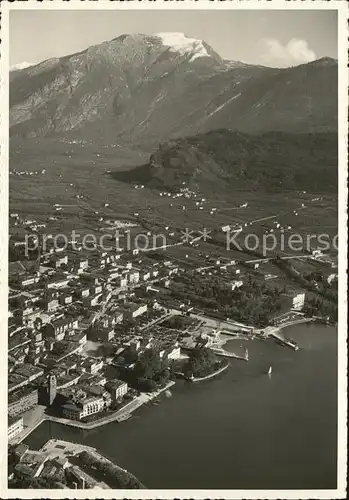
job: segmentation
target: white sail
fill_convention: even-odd
[[[272,366],[270,366],[268,371],[268,375],[270,375],[272,372]]]

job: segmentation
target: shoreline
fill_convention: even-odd
[[[225,365],[216,371],[204,377],[200,377],[188,378],[187,380],[191,382],[199,382],[210,379],[218,375],[224,371],[229,367],[229,362],[227,362],[226,365]]]
[[[103,426],[116,421],[120,422],[131,417],[132,413],[145,404],[156,398],[160,394],[175,385],[176,381],[170,381],[166,386],[150,395],[143,393],[138,398],[137,405],[133,400],[115,413],[102,418],[98,421],[87,423],[65,419],[60,417],[55,417],[44,414],[29,427],[25,428],[22,434],[17,436],[12,440],[11,444],[17,445],[24,441],[27,437],[45,421],[51,421],[72,427],[89,430]],[[272,331],[265,336],[266,340],[272,332],[276,333],[285,328],[295,326],[298,324],[303,324],[308,322],[321,323],[320,319],[311,317],[312,318],[302,318],[295,323],[280,325],[276,327],[269,326],[264,329],[264,332],[268,327]],[[220,340],[213,347],[221,347],[227,343],[236,340],[240,340],[240,337],[234,337],[220,332]],[[212,378],[227,369],[230,363],[212,374],[202,378],[194,379],[194,382],[201,381]],[[130,409],[127,407],[133,403],[135,405]],[[243,340],[251,340],[247,335]]]
[[[63,458],[66,457],[68,451],[74,456],[84,451],[88,452],[91,456],[95,457],[99,461],[111,464],[115,469],[124,474],[129,478],[135,480],[139,485],[139,489],[147,489],[136,476],[126,469],[115,463],[115,461],[99,451],[94,447],[75,442],[52,438],[44,443],[44,445],[37,451],[47,457],[56,456],[57,454]],[[104,481],[105,486],[107,486],[107,489],[113,489],[108,484]],[[98,482],[94,477],[90,476],[92,480]]]
[[[132,413],[145,404],[158,397],[159,395],[175,385],[176,381],[170,381],[166,386],[150,394],[143,393],[123,407],[112,414],[101,418],[99,420],[88,423],[48,415],[44,415],[30,428],[26,429],[22,436],[18,436],[18,440],[14,440],[13,444],[18,445],[25,439],[38,427],[45,421],[49,421],[54,422],[71,427],[87,430],[91,430],[108,424],[116,421],[119,423],[130,418]],[[133,406],[129,408],[132,404]]]

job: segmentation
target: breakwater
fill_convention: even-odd
[[[217,376],[228,368],[229,364],[230,363],[226,363],[225,365],[216,371],[206,376],[202,377],[195,377],[187,378],[188,381],[194,382],[198,382],[210,379]]]

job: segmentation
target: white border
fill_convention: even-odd
[[[11,3],[1,2],[2,19],[1,23],[0,96],[0,159],[1,163],[0,174],[0,286],[0,309],[1,313],[0,330],[0,347],[5,362],[1,363],[1,380],[7,380],[7,285],[8,267],[7,256],[8,234],[8,102],[9,60],[8,54],[9,36],[9,11],[18,10],[198,10],[338,10],[338,56],[339,76],[338,80],[339,124],[339,199],[338,206],[339,228],[339,301],[341,310],[338,322],[338,484],[337,490],[102,490],[35,490],[7,490],[7,391],[0,391],[1,422],[0,447],[0,498],[88,498],[133,498],[163,499],[172,498],[217,498],[238,499],[242,498],[261,499],[301,499],[314,498],[323,499],[346,498],[347,440],[347,307],[347,192],[348,101],[347,38],[348,34],[347,21],[347,2],[339,0],[322,1],[302,0],[236,0],[218,1],[201,0],[167,1],[116,1],[106,0],[82,1],[76,0],[66,1],[58,0],[38,2],[33,0]]]

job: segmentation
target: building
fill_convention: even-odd
[[[115,280],[115,284],[117,287],[124,288],[127,286],[127,277],[117,277]]]
[[[68,330],[72,330],[78,327],[79,320],[71,317],[64,317],[66,318],[61,318],[46,324],[42,329],[46,338],[53,338],[58,341],[63,340],[65,334]]]
[[[243,284],[243,281],[239,280],[234,280],[231,284],[231,288],[233,292],[235,289],[239,289]]]
[[[59,302],[57,298],[48,298],[48,296],[45,300],[44,305],[44,307],[47,312],[51,312],[56,310],[59,306]]]
[[[26,452],[22,457],[20,463],[15,466],[15,471],[23,473],[32,477],[38,477],[41,473],[48,458],[48,457],[40,453],[30,452]]]
[[[40,478],[45,478],[53,480],[57,483],[64,481],[65,477],[64,470],[70,465],[67,458],[55,458],[52,460],[47,460],[44,465],[44,467],[40,475]]]
[[[91,489],[93,488],[95,484],[92,480],[90,476],[83,471],[77,466],[72,466],[66,469],[66,474],[68,479],[75,487],[75,489]]]
[[[23,431],[23,417],[13,417],[9,416],[8,419],[8,439],[9,441],[15,437]]]
[[[11,417],[14,417],[32,408],[38,404],[38,390],[31,387],[26,387],[21,389],[8,395],[8,412]]]
[[[93,374],[95,374],[99,372],[103,367],[104,363],[102,359],[98,359],[88,358],[84,360],[85,361],[81,364],[81,368],[83,372],[87,372]]]
[[[103,286],[100,284],[95,284],[90,290],[91,295],[96,295],[101,294],[103,290]]]
[[[72,294],[68,293],[64,293],[59,296],[59,303],[62,305],[68,305],[72,303],[73,299]]]
[[[322,256],[323,254],[321,250],[319,249],[314,249],[316,250],[312,250],[312,256],[315,260],[316,259]]]
[[[292,309],[301,310],[303,309],[305,301],[305,293],[297,293],[294,297],[293,295],[292,304]]]
[[[128,275],[129,283],[131,284],[138,283],[140,279],[140,275],[139,271],[135,270],[131,270]]]
[[[114,338],[115,336],[115,332],[113,328],[109,327],[98,326],[96,327],[91,327],[88,331],[88,339],[94,341],[108,342]]]
[[[14,372],[9,374],[8,381],[8,389],[10,393],[28,384],[33,381],[37,378],[43,375],[43,369],[29,363],[25,363],[15,368]]]
[[[39,277],[37,275],[33,275],[27,274],[25,276],[21,276],[19,279],[19,285],[22,287],[26,287],[31,286],[38,282],[39,281]]]
[[[151,275],[152,274],[148,271],[143,271],[141,274],[141,279],[144,281],[146,281],[150,279]]]
[[[66,255],[63,256],[53,255],[50,260],[50,263],[53,267],[58,268],[62,265],[67,265],[68,263],[68,256]]]
[[[120,324],[123,320],[123,310],[118,308],[113,311],[113,316],[112,323],[113,325]]]
[[[57,388],[57,380],[55,375],[53,374],[49,374],[47,378],[48,390],[48,402],[49,406],[51,406],[56,396]]]
[[[170,360],[175,360],[180,358],[181,356],[181,350],[179,346],[175,346],[168,352],[167,357]]]
[[[68,284],[70,280],[70,278],[66,276],[61,276],[63,277],[57,277],[53,278],[50,282],[47,283],[47,289],[58,289],[60,288],[67,287]]]
[[[62,412],[64,417],[69,419],[76,420],[80,420],[85,417],[99,412],[103,410],[105,405],[104,399],[101,397],[90,397],[85,399],[79,400],[75,402],[73,401],[65,404],[62,408]]]
[[[90,294],[90,288],[87,286],[83,287],[80,287],[82,288],[76,290],[76,294],[78,297],[83,299],[88,297]]]
[[[88,267],[89,263],[88,258],[82,256],[78,256],[80,257],[74,261],[74,267],[76,270],[78,274],[80,274],[84,272]]]
[[[85,345],[87,341],[87,334],[86,330],[82,331],[74,331],[73,334],[69,335],[69,339],[74,342],[78,342],[80,344]]]
[[[112,401],[116,401],[118,399],[122,397],[126,394],[128,390],[128,386],[126,382],[116,379],[114,379],[109,381],[105,384],[105,388],[109,391],[111,395]]]
[[[138,305],[140,304],[130,303],[124,306],[123,313],[123,320],[125,321],[129,321],[147,312],[147,306],[146,304]]]

